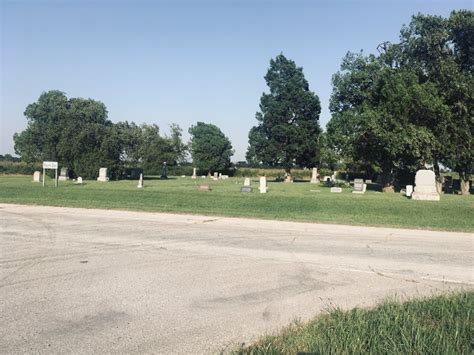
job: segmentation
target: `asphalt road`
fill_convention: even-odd
[[[254,340],[264,334],[274,332],[295,318],[306,319],[330,307],[370,306],[388,296],[408,297],[439,293],[445,290],[474,287],[473,261],[474,234],[268,221],[231,218],[29,206],[0,204],[0,353],[7,353],[125,353],[216,353],[233,349],[237,344]]]

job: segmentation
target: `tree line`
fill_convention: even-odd
[[[469,181],[473,167],[473,90],[474,14],[471,10],[452,11],[448,18],[420,14],[413,16],[409,25],[401,28],[399,41],[395,43],[384,42],[377,46],[378,55],[349,52],[343,59],[340,69],[332,78],[333,91],[330,100],[331,118],[323,132],[319,122],[321,107],[318,96],[310,89],[302,68],[282,54],[271,60],[265,78],[269,91],[261,96],[259,110],[256,114],[257,123],[249,132],[249,142],[246,158],[249,165],[258,166],[283,167],[289,175],[294,167],[316,167],[381,175],[384,191],[393,191],[396,186],[412,181],[416,170],[431,166],[440,184],[442,166],[460,174],[462,193],[469,193]],[[105,104],[91,99],[68,98],[61,91],[50,91],[42,94],[36,103],[28,105],[25,112],[28,123],[26,130],[14,136],[15,151],[24,161],[58,160],[75,174],[87,177],[96,177],[99,166],[107,166],[115,176],[126,166],[139,166],[147,170],[156,170],[165,161],[171,165],[185,163],[189,153],[194,164],[204,172],[225,171],[231,167],[230,158],[234,152],[230,141],[217,126],[200,122],[188,129],[192,140],[187,144],[182,141],[182,129],[177,125],[170,125],[170,135],[162,135],[157,124],[113,123],[108,119]]]
[[[418,14],[412,17],[410,24],[401,28],[399,43],[384,42],[378,45],[378,55],[367,55],[349,52],[342,60],[341,68],[332,78],[333,90],[330,101],[331,118],[324,133],[319,126],[320,104],[317,96],[310,90],[301,68],[281,54],[271,61],[265,79],[270,91],[262,95],[256,117],[258,124],[250,130],[247,157],[249,162],[271,166],[283,166],[289,174],[293,166],[318,167],[380,175],[384,191],[394,191],[395,186],[412,183],[416,170],[428,167],[433,169],[437,177],[439,190],[441,183],[441,166],[459,173],[462,194],[469,194],[469,181],[473,168],[473,135],[474,127],[473,102],[474,14],[471,10],[452,11],[448,18]]]

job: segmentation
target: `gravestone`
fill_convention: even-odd
[[[139,182],[138,183],[137,188],[143,188],[143,174],[140,174]]]
[[[206,192],[211,191],[211,187],[210,189],[209,185],[201,185],[198,187],[198,191],[202,191]]]
[[[167,163],[165,162],[163,162],[162,171],[160,178],[161,179],[168,179],[167,172]]]
[[[218,172],[214,172],[214,174],[212,178],[215,182],[216,181],[218,180]]]
[[[323,181],[326,182],[331,182],[332,180],[331,176],[324,176]]]
[[[411,197],[413,192],[413,185],[406,185],[405,194],[407,197]]]
[[[250,178],[246,177],[244,181],[244,186],[251,186],[251,183]]]
[[[340,193],[342,192],[342,188],[338,187],[331,187],[330,192],[333,193]]]
[[[33,175],[33,182],[38,182],[38,183],[42,181],[40,181],[41,179],[41,172],[39,171],[35,171]]]
[[[287,183],[293,183],[293,179],[291,175],[287,174],[286,173],[284,182]]]
[[[76,183],[77,184],[83,184],[83,180],[82,177],[78,177]]]
[[[196,176],[197,169],[195,168],[193,168],[193,172],[192,179],[196,179],[197,178],[197,174]]]
[[[222,173],[219,173],[218,175],[218,179],[222,179]]]
[[[365,184],[363,179],[354,179],[354,190],[351,192],[357,194],[361,194],[365,193],[367,184]]]
[[[337,177],[337,173],[335,170],[333,174],[331,177],[331,181],[336,181]]]
[[[317,168],[313,168],[312,170],[312,174],[311,181],[310,183],[314,184],[318,184],[320,182],[319,179],[318,175]]]
[[[412,195],[413,200],[438,201],[440,200],[440,196],[436,188],[436,182],[435,173],[430,170],[418,170],[415,176],[415,184],[414,191]]]
[[[221,175],[221,178],[224,180],[228,179],[230,177],[227,175]]]
[[[60,174],[58,178],[59,181],[65,181],[69,179],[68,174],[68,169],[64,167],[62,167],[60,171]]]
[[[267,185],[266,176],[261,176],[259,182],[260,182],[260,186],[259,187],[260,193],[266,193],[267,191]]]
[[[364,182],[366,182],[366,184],[372,183],[372,180],[370,179],[368,179]]]
[[[100,168],[99,171],[99,176],[96,181],[105,182],[109,181],[109,178],[107,176],[107,168]]]
[[[243,186],[240,188],[240,192],[243,193],[251,193],[252,191],[252,187],[248,186]]]
[[[443,187],[443,191],[447,193],[453,193],[453,180],[452,176],[445,176],[444,179]]]

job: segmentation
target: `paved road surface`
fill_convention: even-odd
[[[0,204],[0,353],[69,353],[130,352],[153,353],[213,353],[230,349],[240,342],[248,342],[265,333],[274,332],[295,318],[307,319],[331,305],[344,307],[369,306],[389,295],[409,296],[435,293],[454,288],[474,288],[473,264],[474,234],[343,226],[198,216],[27,206]]]

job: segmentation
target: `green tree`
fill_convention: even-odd
[[[234,152],[230,141],[222,132],[218,127],[212,124],[208,124],[201,122],[197,122],[197,124],[190,127],[189,132],[191,136],[190,147],[190,151],[194,165],[201,170],[205,171],[209,174],[212,172],[228,170],[232,166],[230,159]]]
[[[271,166],[284,166],[289,175],[294,165],[305,166],[317,166],[319,161],[318,141],[321,130],[319,123],[319,117],[321,109],[319,98],[309,90],[309,85],[303,74],[303,69],[296,66],[295,62],[286,58],[282,53],[270,61],[270,67],[265,77],[266,82],[270,90],[269,94],[263,93],[260,102],[260,111],[255,115],[259,125],[252,128],[249,133],[249,145],[246,157],[250,163],[261,163]]]
[[[431,119],[430,128],[440,143],[439,148],[435,153],[433,164],[439,177],[439,162],[458,172],[462,180],[461,189],[463,194],[469,194],[468,182],[473,170],[473,148],[472,144],[474,131],[474,78],[473,74],[474,64],[474,11],[461,10],[452,12],[448,18],[418,14],[412,18],[410,24],[402,29],[399,43],[391,47],[384,55],[392,65],[396,64],[399,68],[409,68],[414,71],[422,82],[426,81],[435,85],[441,99],[449,110],[443,117],[439,117],[435,120]]]
[[[393,191],[398,176],[407,171],[412,173],[426,164],[432,162],[434,154],[439,148],[438,142],[430,127],[432,123],[440,120],[447,112],[447,108],[440,99],[437,89],[431,82],[421,82],[415,73],[407,69],[393,68],[384,64],[381,59],[374,56],[365,57],[361,54],[350,53],[344,58],[341,71],[333,76],[333,92],[330,105],[333,116],[327,127],[328,145],[342,157],[348,157],[360,163],[368,163],[381,170],[384,191]]]
[[[59,160],[60,165],[68,167],[74,175],[79,175],[86,178],[92,178],[96,177],[101,166],[107,166],[112,176],[118,174],[120,167],[120,157],[121,147],[112,122],[107,119],[107,110],[103,103],[90,99],[74,98],[68,99],[65,94],[59,91],[51,91],[41,94],[38,101],[27,106],[25,113],[28,122],[27,127],[23,132],[14,134],[15,152],[24,160],[28,162],[47,160]]]
[[[174,124],[170,125],[171,136],[161,135],[159,126],[155,124],[147,124],[137,125],[134,123],[120,122],[116,124],[122,143],[122,160],[129,165],[139,166],[143,168],[145,172],[157,173],[161,168],[164,161],[169,165],[174,165],[185,162],[187,147],[182,140],[182,130],[178,125]]]

